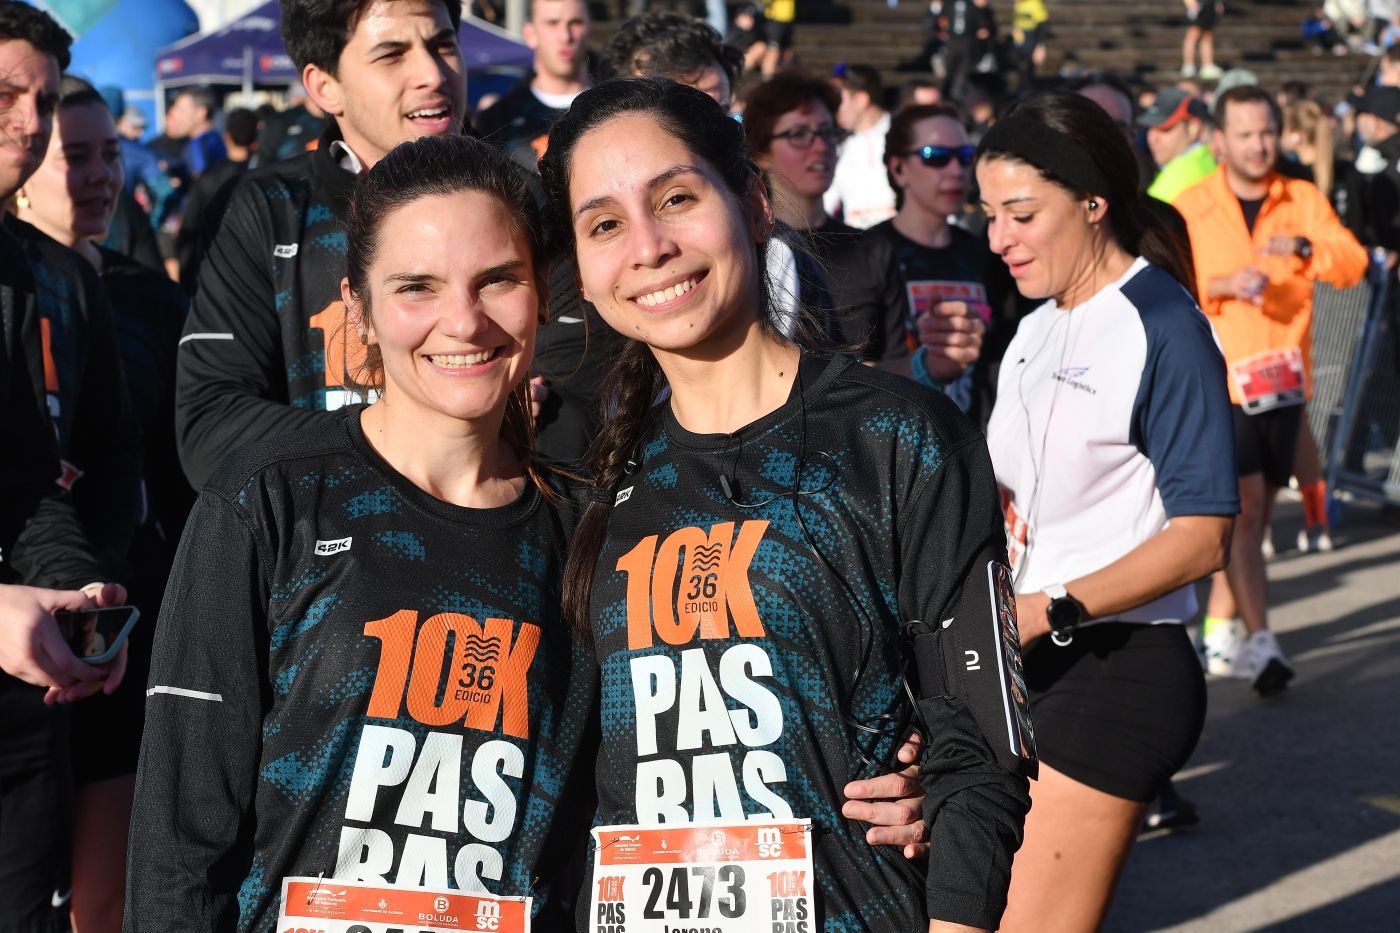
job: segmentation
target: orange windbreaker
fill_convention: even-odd
[[[1187,222],[1202,310],[1209,315],[1229,365],[1266,350],[1298,347],[1302,353],[1308,398],[1312,393],[1310,329],[1315,281],[1323,281],[1341,289],[1360,283],[1368,264],[1367,252],[1339,220],[1325,196],[1311,182],[1274,175],[1251,235],[1238,200],[1227,184],[1224,166],[1180,194],[1173,204]],[[1260,305],[1237,299],[1209,299],[1210,279],[1231,275],[1245,265],[1255,265],[1270,277]],[[1263,255],[1262,250],[1272,236],[1307,237],[1312,244],[1311,260]],[[1233,377],[1228,387],[1233,404],[1243,402]]]

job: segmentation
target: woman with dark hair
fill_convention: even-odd
[[[899,210],[894,218],[868,230],[847,266],[848,275],[838,292],[851,324],[847,329],[868,361],[928,385],[941,386],[975,420],[986,422],[996,369],[979,366],[973,371],[987,326],[1009,298],[1010,284],[1004,269],[982,239],[948,222],[966,204],[974,146],[970,145],[957,109],[946,103],[908,106],[894,114],[885,142],[885,168]],[[1001,329],[1015,330],[1013,320]],[[974,392],[974,371],[979,375]]]
[[[348,231],[348,273],[341,287],[353,333],[368,351],[362,387],[379,393],[372,406],[350,408],[325,428],[251,445],[229,459],[202,490],[186,528],[157,633],[133,825],[127,927],[144,931],[266,931],[317,924],[294,921],[316,904],[316,878],[387,888],[429,888],[450,905],[453,890],[533,897],[538,922],[552,930],[568,922],[551,912],[575,893],[567,868],[584,828],[586,796],[574,797],[577,758],[593,754],[589,728],[597,687],[586,653],[575,646],[558,613],[565,535],[552,489],[533,461],[525,379],[546,298],[540,215],[525,173],[488,144],[457,136],[402,143],[356,179]],[[309,879],[309,894],[291,896],[293,878]]]
[[[1204,676],[1183,625],[1197,611],[1192,584],[1222,566],[1238,500],[1223,362],[1208,324],[1187,289],[1188,266],[1139,193],[1136,162],[1126,140],[1100,106],[1076,94],[1056,91],[1030,98],[990,130],[978,148],[976,172],[992,250],[1004,260],[1023,295],[1046,303],[1023,320],[1005,356],[987,436],[1003,499],[1032,712],[1042,759],[1024,844],[1016,857],[1004,932],[1090,931],[1099,928],[1147,803],[1166,779],[1188,759],[1201,732],[1205,709]]]
[[[763,177],[745,154],[741,127],[704,94],[670,81],[631,78],[586,91],[554,126],[541,174],[555,234],[575,252],[583,293],[627,340],[602,392],[608,418],[590,458],[593,493],[571,547],[565,586],[565,617],[601,664],[603,734],[597,772],[596,867],[648,825],[696,858],[712,840],[756,826],[812,860],[774,884],[794,900],[773,899],[774,917],[812,920],[810,929],[883,931],[995,929],[1027,802],[1025,777],[1035,761],[1029,726],[1017,705],[1019,653],[993,478],[980,435],[942,394],[837,357],[810,352],[780,334],[763,269],[775,219]],[[921,726],[927,745],[920,777],[934,858],[927,870],[871,843],[864,826],[842,815],[840,790],[847,781],[886,772],[906,729]],[[624,887],[607,874],[592,884],[595,917],[620,896],[628,918],[649,909],[646,886]],[[770,881],[750,879],[747,895],[769,904]],[[965,670],[964,650],[987,660]]]
[[[862,232],[828,215],[822,200],[832,183],[840,144],[848,134],[834,121],[841,97],[828,82],[797,72],[782,72],[758,86],[745,101],[743,137],[750,157],[764,175],[770,189],[775,219],[787,228],[776,238],[780,245],[768,255],[770,280],[777,300],[787,313],[778,321],[785,333],[792,334],[790,320],[799,307],[838,343],[844,337],[845,321],[837,320],[833,286],[842,278],[845,260]]]

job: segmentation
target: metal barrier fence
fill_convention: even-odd
[[[1396,294],[1389,285],[1393,275],[1379,262],[1373,262],[1365,284],[1345,291],[1319,284],[1316,296],[1313,329],[1314,396],[1308,411],[1309,423],[1318,442],[1329,489],[1400,506],[1400,366],[1400,353],[1394,319]]]

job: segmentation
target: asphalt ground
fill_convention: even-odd
[[[1364,502],[1351,503],[1333,536],[1339,548],[1328,554],[1301,554],[1292,548],[1301,523],[1301,505],[1285,492],[1274,520],[1274,539],[1280,553],[1269,565],[1271,625],[1298,672],[1289,690],[1278,698],[1258,699],[1247,682],[1211,678],[1206,730],[1193,757],[1176,781],[1179,793],[1196,804],[1202,820],[1194,831],[1144,834],[1132,852],[1105,928],[1106,933],[1383,933],[1400,933],[1400,514]]]

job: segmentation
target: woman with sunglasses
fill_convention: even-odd
[[[908,106],[894,115],[885,143],[885,169],[899,209],[894,218],[870,229],[861,242],[839,295],[863,355],[878,365],[930,385],[940,385],[967,412],[985,423],[994,379],[993,367],[976,365],[993,311],[1006,305],[1011,290],[1008,277],[983,240],[950,223],[966,203],[973,150],[955,108],[944,103]]]
[[[655,823],[684,851],[704,852],[713,836],[684,829],[695,822],[761,827],[810,851],[805,912],[769,913],[769,881],[760,881],[764,927],[873,933],[996,928],[1021,821],[1032,752],[1013,693],[993,671],[1020,669],[998,504],[981,436],[941,394],[839,357],[809,351],[780,333],[764,267],[775,224],[766,186],[743,150],[743,131],[707,96],[671,81],[636,78],[605,83],[581,95],[554,127],[540,173],[556,241],[573,247],[583,293],[626,340],[602,392],[609,417],[589,459],[594,489],[571,546],[565,584],[565,616],[600,662],[602,739],[597,772],[599,877],[589,886],[605,915],[633,917],[654,909],[645,881],[625,887],[605,870],[609,849]],[[909,722],[922,724],[929,742],[921,776],[933,855],[926,870],[877,845],[841,805],[844,782],[885,772]],[[987,661],[964,672],[964,648]],[[603,893],[625,902],[611,911]]]

